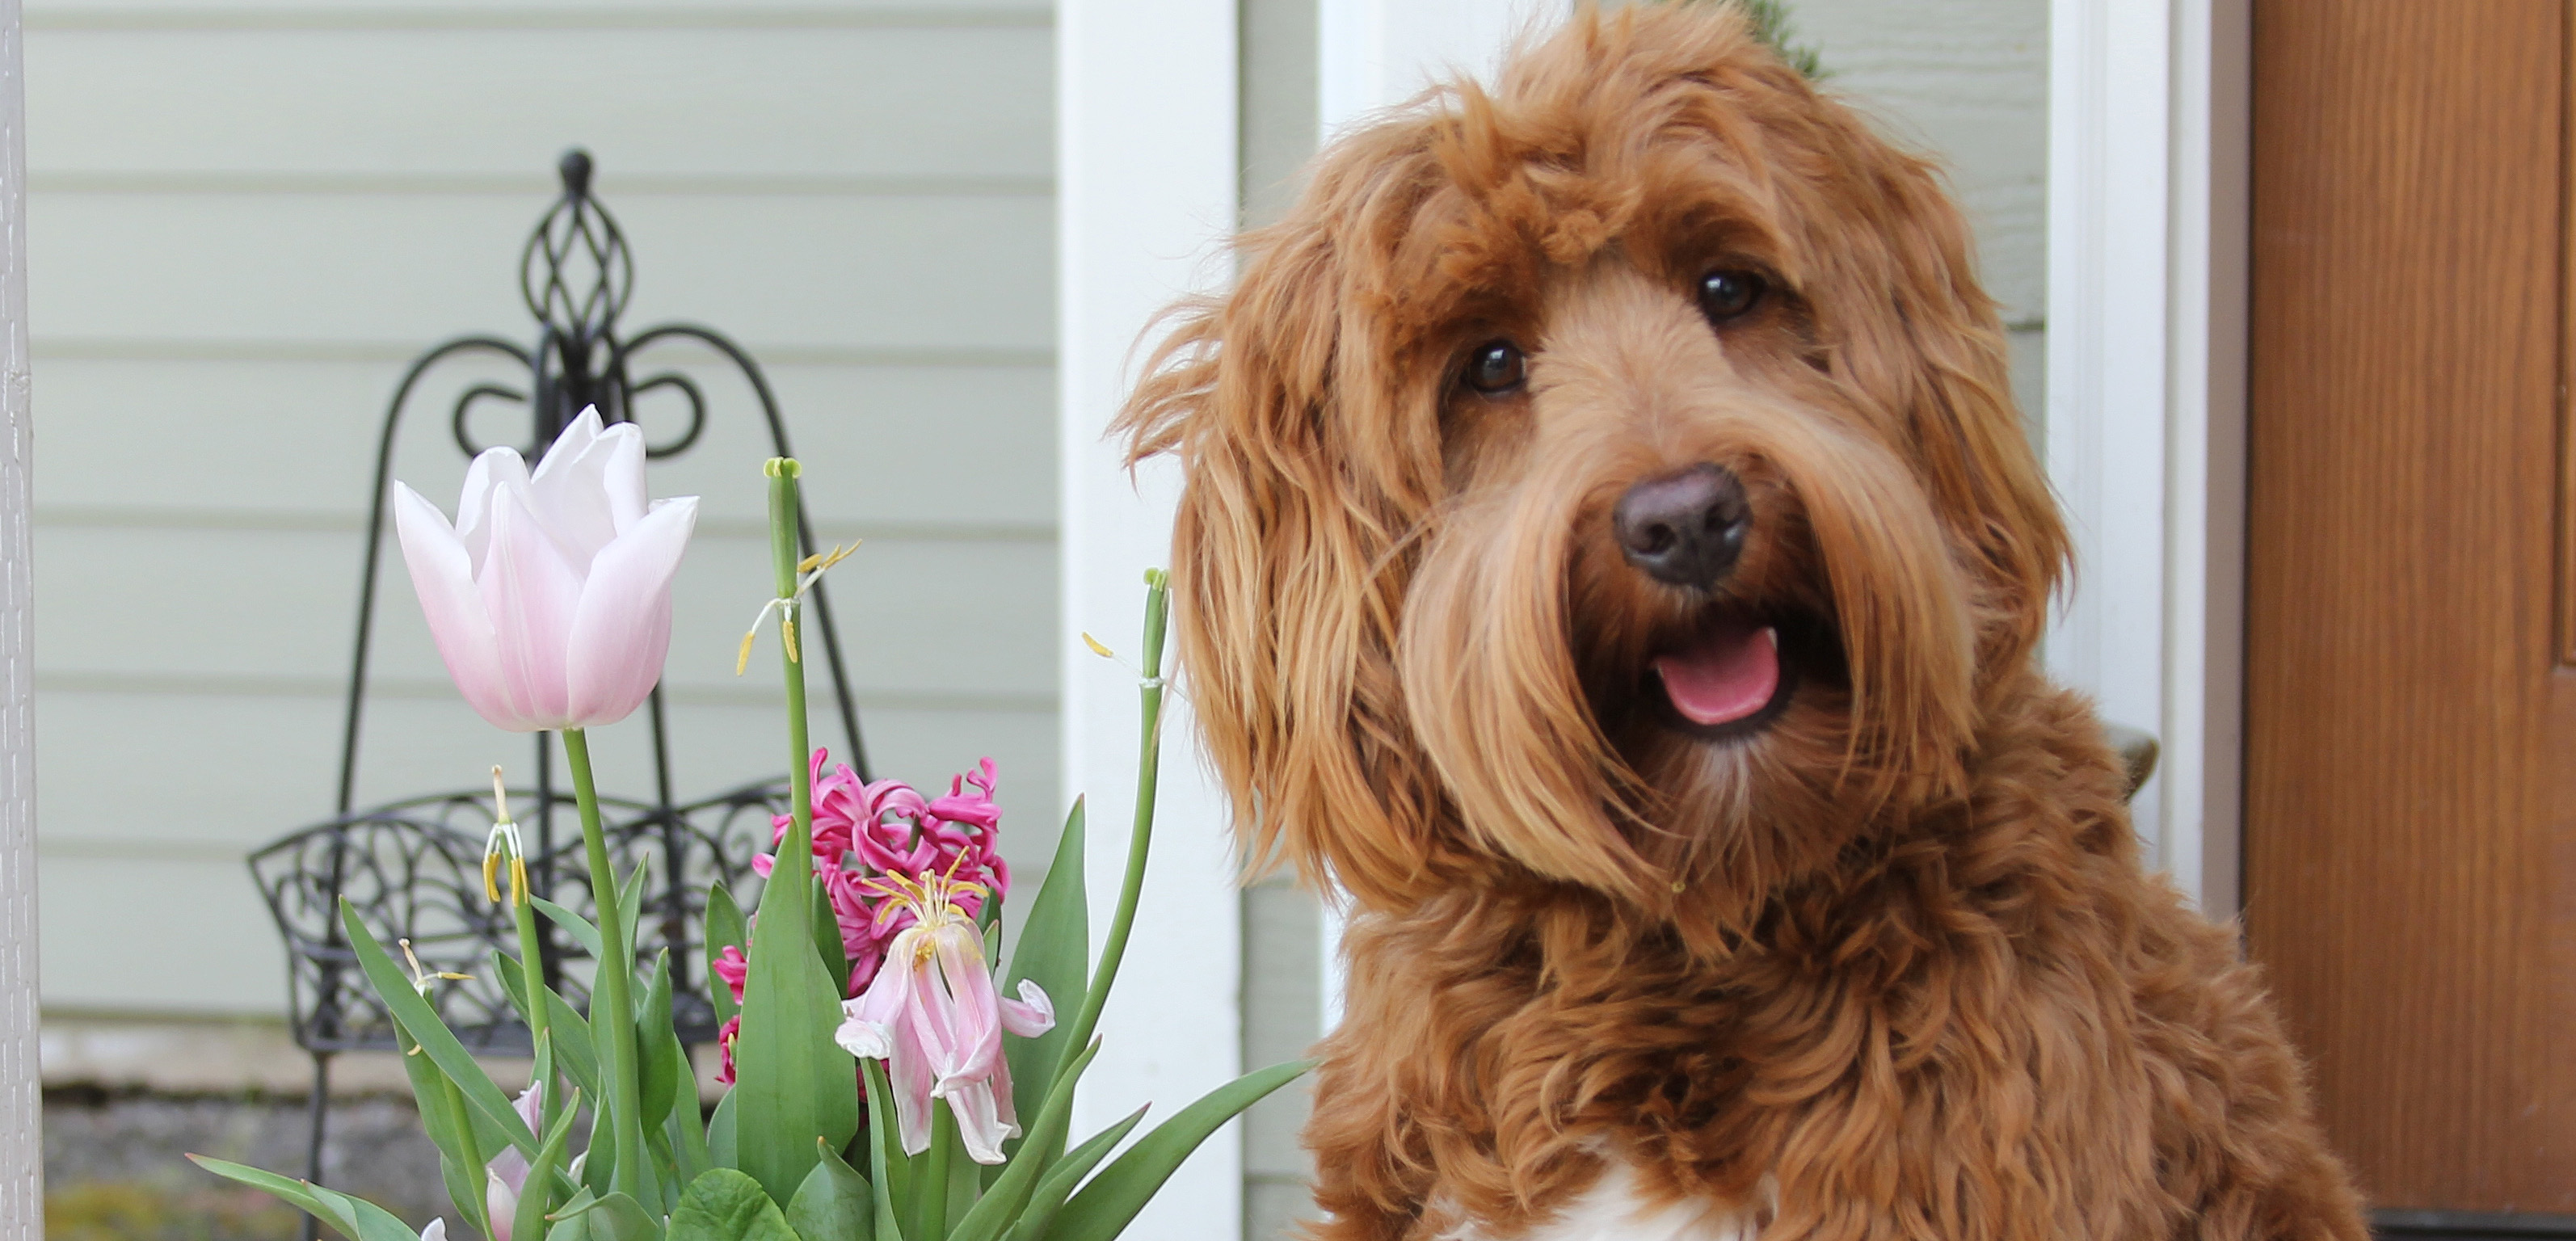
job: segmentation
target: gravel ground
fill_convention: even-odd
[[[257,1191],[239,1187],[189,1165],[182,1156],[195,1152],[300,1177],[304,1173],[308,1118],[306,1098],[274,1095],[186,1095],[50,1087],[44,1094],[46,1233],[49,1241],[284,1241],[301,1236],[302,1214]],[[435,1214],[454,1215],[440,1184],[436,1149],[422,1132],[410,1098],[386,1095],[336,1099],[331,1107],[324,1184],[371,1199],[418,1228]],[[451,1236],[461,1241],[472,1232],[450,1219]]]

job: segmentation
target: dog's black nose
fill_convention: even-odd
[[[1626,560],[1650,575],[1673,586],[1712,587],[1734,567],[1742,551],[1751,520],[1750,507],[1741,481],[1728,469],[1705,463],[1634,484],[1619,501],[1613,513],[1614,531]]]

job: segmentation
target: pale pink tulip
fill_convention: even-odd
[[[873,881],[885,895],[884,909],[908,911],[916,920],[894,937],[881,968],[862,996],[844,1003],[845,1018],[835,1040],[856,1056],[885,1060],[905,1151],[915,1155],[929,1148],[932,1106],[944,1098],[954,1114],[967,1152],[980,1164],[1002,1163],[1001,1142],[1019,1134],[1008,1067],[999,1039],[1004,1031],[1031,1038],[1053,1028],[1054,1016],[1049,998],[1032,982],[1022,980],[1019,1001],[998,998],[978,930],[956,899],[977,886],[935,873],[916,880],[897,875]]]
[[[489,722],[512,731],[571,729],[620,721],[640,704],[660,677],[671,628],[671,583],[696,518],[696,497],[647,501],[643,436],[631,423],[604,428],[594,408],[565,428],[531,474],[518,452],[502,446],[484,451],[468,468],[455,524],[418,493],[398,483],[393,503],[403,553],[438,649],[466,701]]]
[[[506,1148],[487,1165],[486,1207],[491,1226],[489,1241],[510,1241],[518,1205],[531,1169],[526,1156],[513,1145]],[[532,1084],[515,1099],[515,1109],[533,1131],[542,1131],[543,1082]]]

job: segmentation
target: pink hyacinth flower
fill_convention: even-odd
[[[908,785],[892,779],[864,783],[847,764],[829,765],[827,751],[818,748],[811,759],[814,867],[839,924],[846,959],[850,962],[850,995],[859,995],[874,979],[887,944],[916,920],[908,904],[885,899],[874,875],[950,876],[949,897],[970,920],[981,917],[986,901],[1007,895],[1010,871],[998,848],[999,807],[991,800],[996,781],[993,760],[983,758],[974,771],[954,778],[949,794],[930,800]],[[764,854],[751,859],[755,871],[766,878],[773,871],[774,857]],[[784,838],[794,820],[775,815],[773,843]]]
[[[741,947],[726,945],[711,966],[713,973],[726,984],[736,1006],[743,1001],[748,972],[748,961]],[[724,1022],[717,1035],[721,1061],[716,1081],[730,1085],[735,1079],[733,1045],[739,1031],[740,1019],[738,1013]]]
[[[497,446],[476,457],[467,473],[454,524],[420,494],[398,483],[392,503],[402,551],[436,646],[464,698],[485,720],[511,731],[575,729],[622,720],[643,701],[660,677],[671,633],[671,583],[695,523],[696,497],[648,501],[642,433],[630,423],[606,428],[592,408],[563,430],[532,473],[515,450]]]
[[[510,1241],[520,1198],[531,1169],[526,1156],[513,1145],[505,1149],[487,1164],[486,1207],[491,1227],[489,1241]],[[542,1131],[543,1082],[536,1082],[515,1099],[515,1109],[532,1131]]]
[[[885,1060],[905,1151],[916,1155],[929,1148],[932,1106],[947,1101],[969,1156],[983,1165],[1003,1163],[1002,1142],[1019,1134],[1008,1067],[999,1038],[1005,1030],[1025,1038],[1042,1034],[1055,1024],[1051,1001],[1035,983],[1023,980],[1018,1001],[999,998],[973,917],[961,909],[956,898],[974,886],[935,872],[916,881],[898,875],[876,881],[889,909],[904,908],[915,920],[890,943],[885,962],[861,997],[844,1003],[845,1021],[836,1032],[836,1042],[859,1057]]]

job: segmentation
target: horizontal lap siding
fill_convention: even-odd
[[[936,783],[988,753],[1000,763],[1009,852],[1026,883],[1042,874],[1057,816],[1050,21],[1046,7],[937,3],[412,5],[362,2],[114,4],[51,0],[28,11],[32,278],[40,464],[37,479],[39,766],[46,1002],[62,1012],[280,1012],[280,955],[241,855],[330,811],[370,457],[384,400],[414,353],[459,332],[531,336],[516,284],[519,245],[554,193],[551,165],[566,146],[585,145],[638,262],[628,330],[679,317],[729,332],[766,363],[809,477],[821,537],[866,542],[831,580],[871,755],[881,772]],[[703,495],[701,533],[680,576],[669,677],[677,791],[691,797],[784,770],[772,653],[735,679],[734,645],[768,590],[756,407],[705,351],[674,345],[643,370],[698,368],[714,408],[692,456],[655,470],[655,493]],[[470,785],[494,761],[527,776],[529,743],[481,725],[447,685],[395,558],[384,585],[359,803]],[[446,417],[458,392],[507,371],[465,366],[424,386],[397,447],[398,475],[448,505],[462,473]],[[596,731],[604,788],[636,796],[651,788],[642,717]],[[668,394],[639,408],[651,439],[674,435],[685,414]],[[478,439],[522,437],[507,408],[485,404],[469,424]],[[827,700],[817,699],[815,740],[841,748]]]

